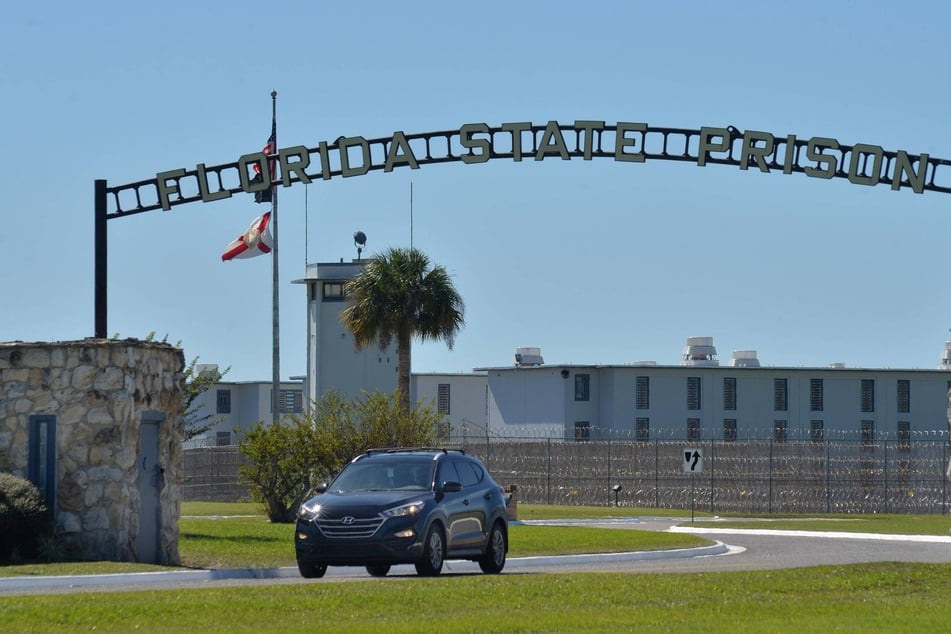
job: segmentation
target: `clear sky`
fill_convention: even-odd
[[[278,145],[315,147],[322,140],[456,129],[464,123],[627,121],[667,127],[727,126],[806,138],[820,136],[951,159],[951,128],[948,124],[951,4],[939,1],[903,5],[892,2],[302,2],[54,2],[7,5],[0,21],[0,110],[3,116],[0,341],[74,340],[94,335],[93,182],[100,177],[115,185],[153,178],[160,171],[226,163],[264,146],[271,124],[271,90],[278,91]],[[547,363],[678,363],[687,336],[713,336],[724,365],[734,350],[756,350],[763,365],[935,368],[951,323],[951,296],[946,285],[951,196],[720,166],[656,161],[637,163],[548,159],[431,165],[280,189],[281,377],[305,372],[305,288],[290,281],[303,277],[306,263],[355,258],[354,231],[367,233],[366,255],[411,241],[410,191],[413,186],[412,243],[448,269],[466,304],[466,325],[451,351],[441,342],[414,345],[414,372],[456,372],[511,363],[516,346],[539,346]],[[231,380],[271,380],[271,269],[269,256],[223,263],[220,254],[265,208],[238,194],[228,200],[179,206],[109,221],[109,335],[180,340],[187,358],[231,367]]]

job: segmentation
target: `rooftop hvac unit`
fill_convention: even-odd
[[[944,350],[941,357],[941,362],[937,369],[942,370],[951,370],[951,341],[946,341],[945,344]]]
[[[730,367],[760,367],[760,363],[757,357],[755,350],[735,350],[733,354],[732,358],[729,364]]]
[[[720,366],[716,356],[716,349],[713,344],[713,337],[687,337],[687,344],[683,349],[681,366]]]
[[[518,347],[515,351],[515,366],[538,366],[544,363],[540,348],[536,347]]]

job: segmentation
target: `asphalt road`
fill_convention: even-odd
[[[639,573],[677,572],[681,573],[771,569],[877,562],[951,563],[951,536],[918,536],[853,533],[693,528],[689,523],[674,526],[675,520],[660,518],[631,518],[611,521],[527,522],[536,523],[586,525],[624,529],[672,530],[700,534],[718,542],[713,546],[673,551],[539,557],[509,558],[503,574],[531,574],[609,571]],[[201,570],[60,577],[0,578],[0,596],[45,593],[212,587],[257,584],[294,584],[365,580],[371,578],[363,568],[331,567],[322,580],[303,580],[295,568],[252,570]],[[442,574],[482,574],[476,563],[447,561]],[[389,577],[416,577],[414,566],[394,566]]]

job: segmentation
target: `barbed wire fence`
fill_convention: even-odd
[[[470,430],[449,436],[446,446],[459,447],[483,460],[494,478],[502,486],[516,485],[518,500],[524,503],[611,506],[668,509],[693,509],[713,513],[898,513],[933,514],[949,512],[948,464],[949,441],[947,432],[913,432],[901,438],[825,431],[820,439],[809,432],[784,434],[782,438],[690,439],[674,436],[637,440],[631,432],[613,434],[598,429],[599,440],[584,440],[539,434],[537,429],[518,430],[508,435],[475,434]],[[249,498],[236,473],[242,457],[235,446],[192,448],[185,449],[185,500],[235,501]],[[703,453],[702,472],[692,474],[684,470],[684,450],[690,448]]]

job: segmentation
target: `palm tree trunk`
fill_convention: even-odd
[[[407,331],[400,331],[397,336],[398,359],[397,378],[397,383],[398,401],[401,412],[406,415],[410,412],[410,385],[411,363],[411,334]]]

